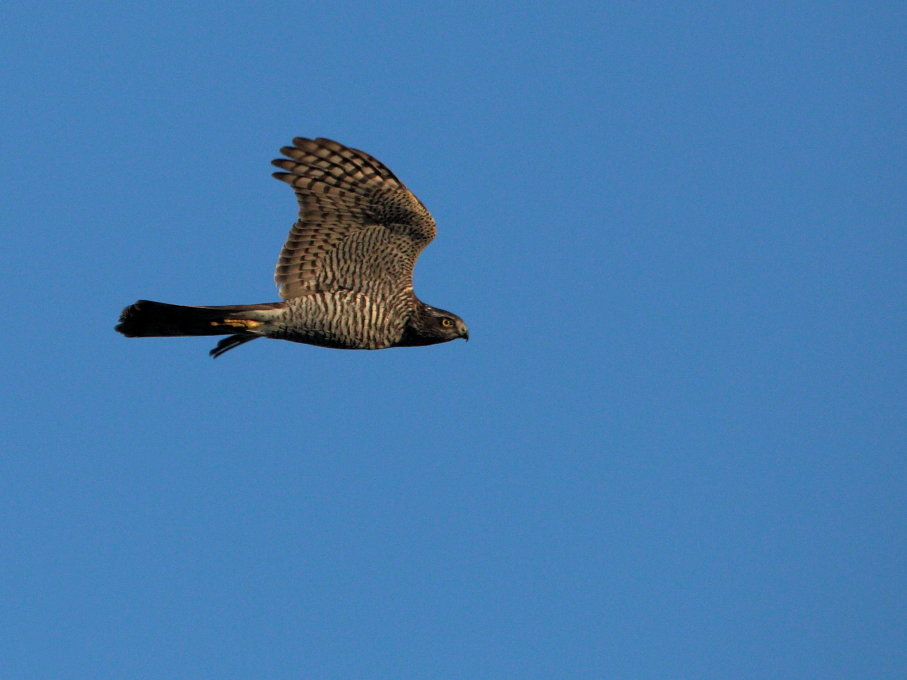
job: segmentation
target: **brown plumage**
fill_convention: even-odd
[[[413,293],[412,276],[416,258],[436,234],[434,220],[419,200],[380,161],[363,152],[327,139],[295,138],[292,146],[280,149],[286,157],[272,162],[282,170],[273,176],[295,188],[300,213],[280,254],[274,276],[283,302],[230,306],[184,306],[141,300],[123,310],[116,330],[129,337],[196,335],[228,335],[210,353],[215,356],[257,337],[269,337],[335,348],[368,349],[436,344],[462,337],[468,339],[467,325],[456,315],[424,304]]]

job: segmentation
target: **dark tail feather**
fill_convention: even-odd
[[[279,302],[248,305],[224,306],[184,306],[145,300],[140,300],[123,310],[115,330],[128,337],[203,336],[229,335],[234,337],[226,338],[210,353],[215,357],[234,347],[261,336],[251,331],[269,316],[261,311],[280,309],[284,303]]]

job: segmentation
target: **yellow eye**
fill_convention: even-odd
[[[454,325],[453,321],[449,318],[442,318],[441,323],[442,327],[446,328],[450,328]]]

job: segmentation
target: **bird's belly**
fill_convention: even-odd
[[[406,322],[405,313],[386,301],[368,296],[361,292],[344,290],[325,293],[317,293],[287,300],[286,313],[265,333],[271,337],[332,348],[347,349],[379,349],[389,347],[401,337]]]

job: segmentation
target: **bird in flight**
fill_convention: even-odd
[[[300,212],[281,251],[274,276],[282,301],[231,306],[188,306],[141,300],[123,309],[116,330],[126,337],[194,336],[225,336],[209,353],[214,357],[260,336],[340,349],[374,349],[428,345],[469,337],[467,326],[457,315],[425,304],[414,295],[412,277],[416,259],[436,234],[435,222],[420,200],[381,162],[364,152],[325,138],[295,138],[292,145],[280,149],[285,158],[272,161],[281,171],[272,175],[294,188]]]

